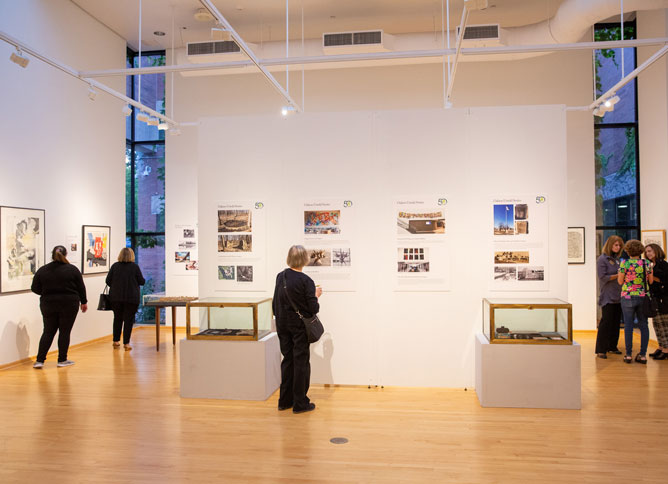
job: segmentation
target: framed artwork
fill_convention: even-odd
[[[568,264],[585,264],[585,227],[568,227]]]
[[[641,242],[646,246],[653,243],[659,245],[665,253],[666,251],[666,231],[659,229],[657,230],[641,230]]]
[[[45,264],[45,209],[36,209],[0,206],[0,293],[6,293],[30,290],[33,277],[38,268]]]
[[[82,225],[82,274],[89,274],[105,273],[109,271],[110,265],[110,235],[111,227],[105,226]]]

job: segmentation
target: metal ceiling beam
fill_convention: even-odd
[[[459,31],[456,40],[455,51],[455,55],[448,80],[447,92],[444,103],[446,107],[452,107],[451,101],[450,101],[454,84],[457,69],[460,55],[461,55],[461,46],[464,35],[469,14],[469,10],[465,1],[463,8]]]
[[[12,45],[18,49],[67,74],[95,88],[105,92],[120,100],[137,108],[173,126],[178,126],[179,123],[144,105],[105,85],[100,82],[86,76],[79,71],[53,58],[43,54],[19,40],[0,30],[0,39]]]
[[[290,106],[294,107],[296,111],[301,112],[301,107],[292,99],[290,95],[281,85],[271,73],[261,64],[260,60],[246,43],[210,0],[200,0],[200,2],[229,33],[242,51],[248,56],[251,61],[260,71],[264,76],[272,85],[285,99]]]
[[[513,54],[582,50],[609,49],[663,45],[668,44],[668,37],[658,38],[620,41],[588,42],[564,44],[547,44],[520,46],[513,46],[470,48],[462,48],[461,53],[465,56]],[[308,56],[281,58],[258,59],[259,64],[266,67],[302,64],[380,60],[433,57],[438,58],[456,53],[454,49],[433,49],[424,50],[334,55]],[[255,65],[249,60],[242,60],[200,64],[186,64],[167,66],[84,71],[79,74],[85,77],[101,77],[195,71],[245,67]]]

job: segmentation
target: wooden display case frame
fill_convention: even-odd
[[[257,341],[271,332],[271,329],[267,330],[258,330],[258,305],[272,301],[272,298],[267,298],[256,302],[201,302],[197,301],[189,302],[186,306],[186,338],[190,340],[225,340],[248,341]],[[210,325],[210,320],[211,308],[240,307],[251,307],[253,311],[253,335],[204,335],[191,333],[191,317],[190,308],[194,307],[201,308],[207,308],[207,325]]]
[[[555,303],[492,303],[488,298],[483,298],[483,319],[485,316],[485,303],[489,304],[489,336],[483,332],[491,344],[523,344],[546,345],[573,345],[572,304],[563,302],[563,304]],[[524,309],[528,310],[541,309],[554,309],[554,332],[558,332],[558,310],[563,309],[567,309],[568,331],[568,339],[562,340],[511,339],[504,339],[496,338],[494,309]],[[483,320],[483,329],[485,324]]]

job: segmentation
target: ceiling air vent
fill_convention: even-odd
[[[488,24],[484,25],[474,25],[466,26],[462,41],[462,45],[470,47],[474,46],[478,46],[482,47],[487,46],[496,46],[502,44],[502,30],[499,24]],[[460,28],[457,26],[457,35],[459,35]]]
[[[222,62],[228,61],[241,60],[246,58],[237,44],[233,41],[207,41],[205,42],[191,42],[187,43],[186,50],[187,60],[192,63],[199,63]]]
[[[323,53],[328,54],[367,53],[371,52],[386,52],[392,50],[393,40],[393,36],[386,34],[381,30],[374,30],[372,31],[340,32],[323,34]]]

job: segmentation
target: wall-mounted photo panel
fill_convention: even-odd
[[[82,225],[82,274],[95,274],[108,272],[110,267],[110,235],[111,227],[107,226]]]
[[[450,266],[449,239],[447,235],[447,219],[446,208],[448,201],[444,196],[413,196],[399,198],[394,201],[393,212],[393,222],[396,226],[397,252],[395,264],[395,291],[450,291]]]
[[[173,232],[176,236],[176,245],[174,249],[175,254],[179,252],[189,252],[189,259],[186,261],[180,261],[175,258],[176,264],[171,264],[172,270],[174,275],[183,276],[198,276],[198,231],[196,226],[192,225],[175,225]],[[180,262],[187,262],[185,263],[178,263]]]
[[[34,273],[46,263],[45,232],[45,210],[39,209],[23,208],[0,206],[0,292],[4,293],[30,290]]]
[[[217,268],[216,291],[260,291],[266,288],[266,210],[264,202],[247,200],[248,201],[226,201],[218,202],[216,209],[216,234]]]
[[[303,243],[309,254],[309,260],[304,270],[312,279],[326,291],[343,292],[356,290],[356,277],[354,253],[354,246],[356,230],[355,208],[352,199],[314,199],[303,201]]]
[[[568,239],[567,243],[568,251],[568,264],[585,264],[585,227],[568,227]]]
[[[491,242],[490,267],[490,290],[501,291],[548,291],[547,269],[548,261],[548,205],[546,196],[540,194],[511,197],[492,198],[490,211],[492,224],[489,230]]]

